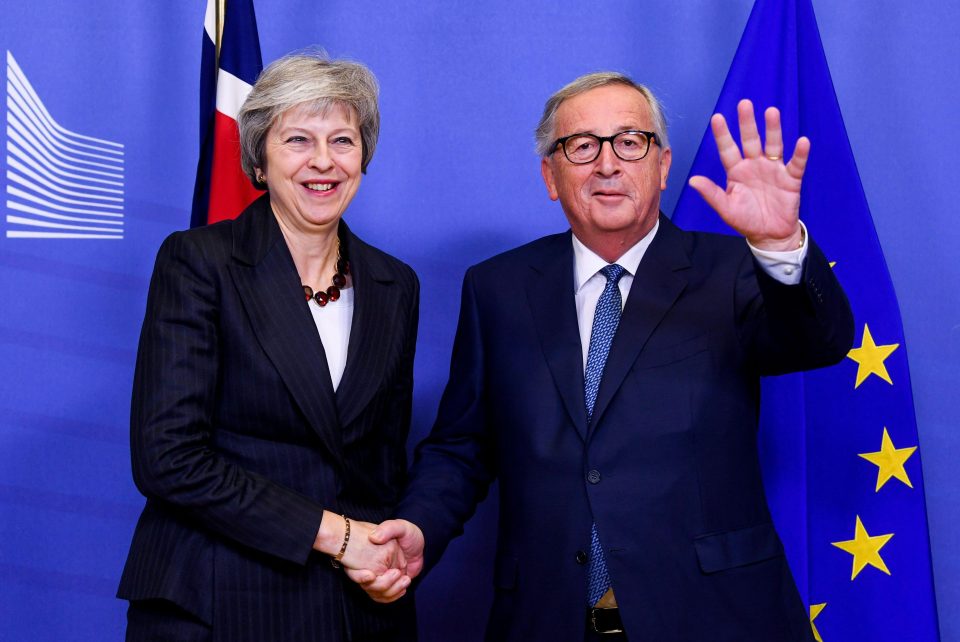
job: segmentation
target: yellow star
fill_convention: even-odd
[[[834,268],[837,263],[836,261],[831,261],[833,262],[829,262],[829,267]]]
[[[884,361],[898,348],[900,344],[876,345],[869,330],[869,326],[865,324],[861,347],[851,349],[847,356],[858,363],[858,367],[855,385],[855,390],[872,374],[876,375],[888,383],[893,384],[885,366]]]
[[[880,451],[860,454],[859,457],[863,458],[878,466],[878,474],[876,488],[877,493],[891,478],[895,477],[912,489],[912,484],[904,468],[905,463],[918,447],[910,447],[897,449],[890,438],[886,427],[884,427]]]
[[[821,604],[814,604],[810,606],[810,622],[816,642],[823,642],[814,622],[826,606],[826,602]]]
[[[832,545],[853,555],[853,563],[851,581],[855,579],[862,570],[868,565],[874,566],[888,575],[891,574],[880,555],[879,551],[894,535],[893,533],[876,536],[869,536],[859,517],[857,515],[854,539],[840,542],[832,542]]]

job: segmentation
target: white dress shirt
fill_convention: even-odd
[[[576,306],[584,370],[586,365],[594,315],[599,298],[606,284],[606,277],[599,271],[609,264],[585,246],[576,236],[572,234],[574,261],[574,282]],[[746,243],[761,267],[773,278],[787,285],[800,283],[802,262],[806,256],[808,247],[806,227],[801,223],[803,230],[803,243],[799,249],[785,252],[775,252],[760,250]],[[659,228],[659,219],[652,230],[642,239],[628,250],[615,262],[626,270],[618,282],[623,306],[625,305],[639,265],[647,249],[653,240]]]
[[[354,288],[349,287],[341,290],[341,295],[339,299],[321,308],[313,298],[309,302],[309,307],[322,342],[326,355],[327,363],[334,391],[338,389],[345,367],[352,324],[352,317],[354,306]]]

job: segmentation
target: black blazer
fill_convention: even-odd
[[[638,268],[606,364],[591,422],[586,419],[581,345],[574,302],[573,255],[570,233],[549,236],[470,268],[466,276],[449,380],[431,436],[418,447],[411,483],[397,513],[423,527],[429,568],[469,516],[493,479],[499,479],[499,534],[494,572],[495,594],[486,639],[499,642],[583,639],[591,524],[596,521],[626,631],[630,639],[674,641],[810,640],[810,626],[769,514],[762,485],[756,439],[760,376],[822,366],[841,360],[852,344],[853,322],[847,301],[821,252],[811,242],[801,285],[783,286],[757,269],[743,239],[682,231],[662,216],[659,230]],[[516,285],[508,297],[502,294],[505,282]]]
[[[128,600],[158,598],[172,601],[212,625],[215,640],[340,640],[348,630],[355,633],[413,629],[412,598],[385,606],[373,602],[312,548],[324,509],[377,523],[388,516],[406,479],[405,445],[411,414],[413,363],[418,321],[419,287],[415,273],[406,265],[356,238],[341,220],[339,234],[351,264],[355,302],[346,368],[336,394],[333,390],[322,343],[304,298],[295,266],[265,194],[237,219],[170,235],[158,252],[137,358],[131,413],[131,444],[134,481],[147,500],[135,532],[117,596]]]

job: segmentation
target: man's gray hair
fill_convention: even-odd
[[[657,139],[662,149],[669,148],[666,120],[660,103],[650,89],[634,81],[626,75],[615,72],[597,72],[580,76],[551,96],[546,102],[542,116],[535,132],[537,153],[542,157],[547,157],[554,151],[553,144],[556,139],[556,113],[561,104],[568,99],[594,89],[609,85],[623,85],[637,90],[647,101],[650,107]]]
[[[375,150],[379,134],[380,118],[378,106],[379,87],[376,78],[368,68],[360,63],[343,60],[332,60],[320,49],[291,53],[273,62],[262,71],[241,108],[237,118],[240,136],[242,169],[257,188],[264,189],[264,185],[256,180],[256,167],[264,168],[266,160],[265,150],[267,133],[283,113],[294,107],[306,106],[310,113],[323,114],[333,107],[349,107],[358,119],[362,143],[361,170],[365,173]]]

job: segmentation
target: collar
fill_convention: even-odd
[[[575,292],[579,292],[582,287],[608,263],[592,251],[577,238],[575,234],[571,234],[574,258],[574,282]],[[659,218],[651,231],[637,243],[626,251],[616,262],[626,270],[631,276],[635,275],[642,259],[657,233],[660,223]]]

